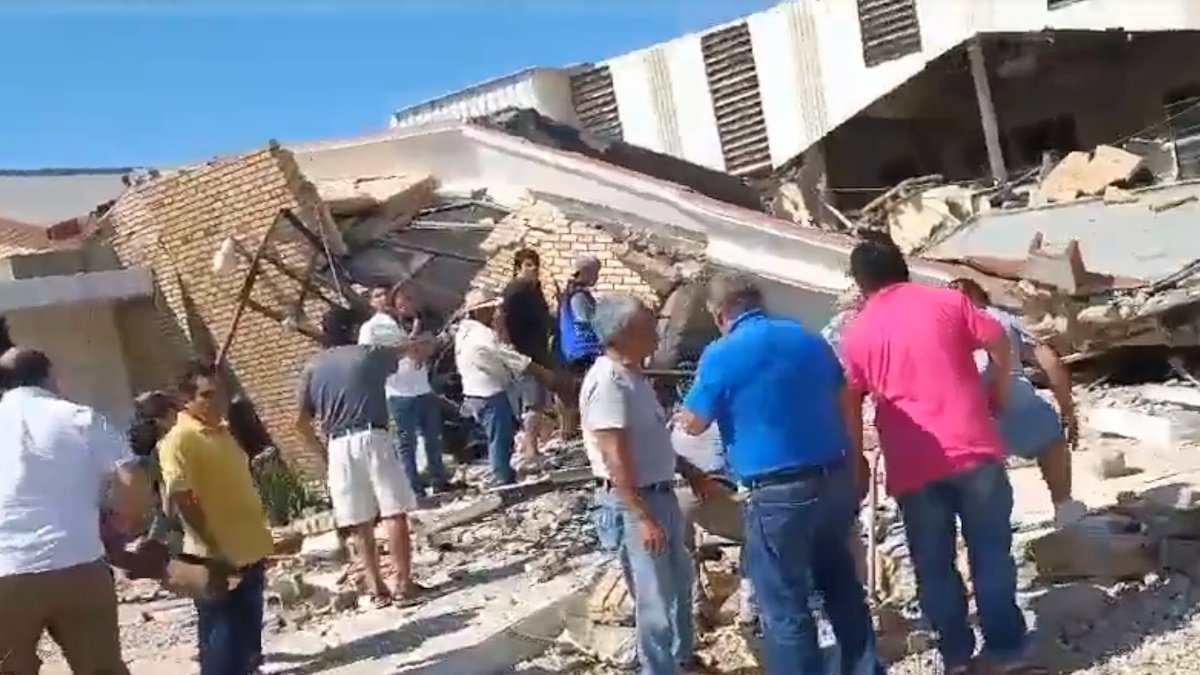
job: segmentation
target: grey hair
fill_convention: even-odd
[[[601,344],[609,347],[624,332],[633,318],[641,311],[647,311],[646,305],[638,298],[628,295],[610,295],[597,298],[592,324],[594,330]]]
[[[760,289],[753,279],[747,276],[739,274],[718,274],[711,279],[708,286],[708,306],[714,310],[740,310],[744,311],[759,309],[763,306],[763,297]]]

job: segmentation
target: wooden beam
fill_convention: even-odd
[[[238,301],[232,321],[226,333],[215,359],[215,365],[221,367],[227,356],[248,301],[260,269],[260,264],[270,240],[280,219],[275,219],[264,234],[251,260],[238,295]]]

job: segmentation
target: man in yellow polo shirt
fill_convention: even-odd
[[[227,428],[224,417],[229,402],[213,366],[197,363],[190,365],[177,386],[183,408],[174,426],[162,440],[159,449],[163,483],[172,511],[179,516],[185,530],[184,555],[207,562],[215,568],[236,572],[240,582],[228,595],[218,600],[197,600],[199,648],[201,675],[238,675],[253,672],[261,658],[264,599],[264,561],[273,551],[272,537],[266,523],[263,506],[252,477],[248,457]]]

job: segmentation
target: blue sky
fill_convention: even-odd
[[[343,136],[383,128],[391,110],[533,65],[563,65],[615,56],[771,6],[776,0],[178,0],[0,0],[0,168],[20,168],[178,164],[251,149],[271,138],[292,141]]]

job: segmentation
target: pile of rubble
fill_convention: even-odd
[[[540,472],[511,487],[449,496],[441,504],[411,515],[414,573],[423,585],[442,590],[469,580],[472,569],[481,559],[498,568],[517,566],[535,584],[572,571],[574,562],[597,547],[591,515],[590,473],[580,444],[572,444],[545,458],[538,468]],[[274,611],[276,628],[301,625],[334,614],[366,607],[366,581],[360,567],[352,562],[332,526],[330,513],[318,513],[277,531],[277,542],[294,542],[298,535],[302,542],[296,550],[283,552],[278,548],[268,572],[267,601]],[[392,572],[385,536],[377,537],[383,576],[390,579]],[[472,485],[482,484],[482,467],[462,468],[461,475]]]

